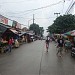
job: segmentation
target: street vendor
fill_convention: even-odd
[[[66,52],[70,49],[72,45],[68,38],[67,37],[64,43],[65,48],[65,52]]]
[[[16,48],[19,47],[19,43],[17,39],[15,39],[15,46]]]
[[[9,38],[8,44],[9,48],[9,52],[11,52],[12,46],[12,42],[13,44],[12,39],[13,38]]]

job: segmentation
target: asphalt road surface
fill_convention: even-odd
[[[67,53],[63,52],[63,57],[58,57],[56,54],[57,50],[54,42],[51,42],[49,47],[49,51],[47,54],[45,46],[45,41],[37,40],[37,41],[30,43],[21,45],[19,48],[15,49],[14,48],[10,54],[9,52],[2,54],[0,54],[0,75],[75,75],[75,59],[70,56],[70,52]]]

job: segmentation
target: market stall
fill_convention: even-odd
[[[71,56],[75,56],[75,30],[71,30],[73,31],[66,32],[65,34],[65,36],[66,34],[69,39],[72,45],[71,50]]]
[[[15,40],[19,41],[17,40],[19,40],[19,36],[17,31],[11,28],[10,28],[8,29],[3,33],[2,38],[8,41],[9,41],[10,38],[14,38],[13,39],[12,47],[14,48],[15,47],[19,47],[19,42],[17,46],[15,42],[17,42]]]
[[[2,53],[7,49],[8,41],[6,40],[6,36],[4,37],[2,37],[3,35],[7,30],[8,29],[12,28],[11,27],[7,25],[5,25],[1,23],[0,24],[0,52]]]
[[[26,32],[20,32],[19,37],[20,37],[19,40],[20,44],[22,44],[26,42],[26,38],[27,36]]]
[[[35,38],[34,37],[34,33],[27,33],[27,38],[28,42],[33,42]]]

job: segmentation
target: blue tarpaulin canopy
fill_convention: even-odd
[[[26,34],[26,32],[22,32],[18,35],[21,36]]]
[[[67,32],[63,34],[65,35],[71,36],[71,31]]]

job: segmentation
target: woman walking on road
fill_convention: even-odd
[[[9,52],[11,52],[12,47],[12,43],[13,43],[11,38],[9,38],[8,44],[9,48]]]
[[[64,44],[64,41],[61,35],[60,37],[57,41],[58,45],[58,49],[57,56],[59,53],[61,57],[62,55],[63,48]]]
[[[47,37],[45,43],[46,41],[46,49],[48,53],[49,44],[50,40],[48,36]]]

